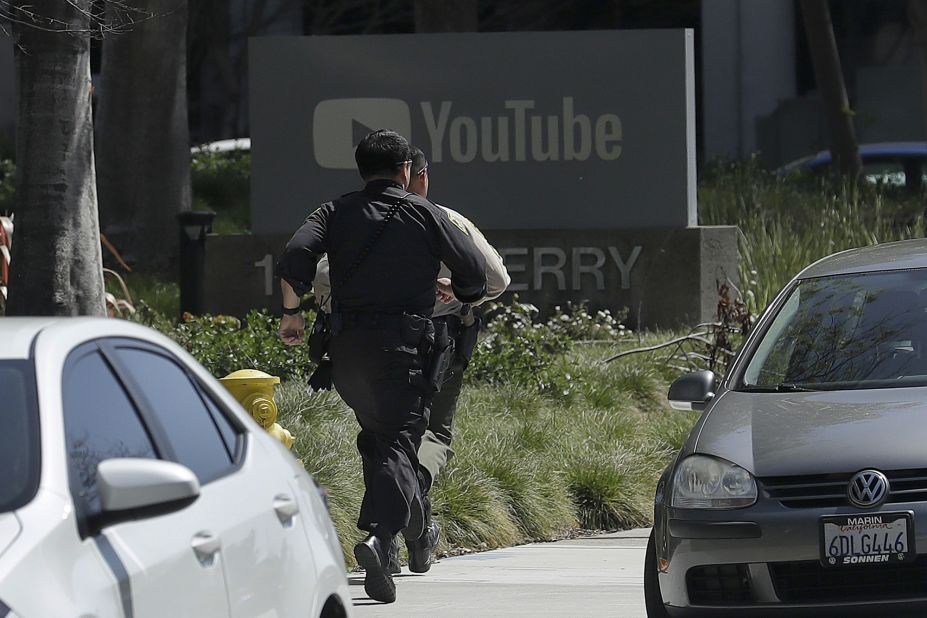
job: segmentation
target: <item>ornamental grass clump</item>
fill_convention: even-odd
[[[307,393],[304,385],[298,381],[289,381],[280,385],[275,395],[279,410],[278,421],[296,437],[292,452],[327,492],[331,517],[337,531],[346,559],[353,560],[352,548],[356,540],[354,532],[363,491],[363,481],[360,472],[360,458],[356,449],[357,426],[352,413],[336,394],[329,392]]]
[[[654,486],[653,474],[641,465],[638,451],[618,448],[602,450],[591,450],[582,445],[567,452],[564,456],[567,488],[575,504],[577,517],[581,526],[587,529],[622,529],[645,525],[650,521],[652,509],[652,497],[647,490]]]
[[[496,479],[476,467],[451,464],[432,491],[432,502],[433,510],[444,531],[444,543],[468,549],[488,549],[509,546],[525,539],[511,516],[507,497]]]
[[[925,232],[922,196],[862,181],[857,184],[801,175],[781,177],[760,168],[755,161],[744,163],[708,166],[699,181],[699,218],[702,225],[737,225],[741,231],[739,276],[744,300],[754,315],[765,308],[775,295],[797,272],[820,258],[842,250],[879,243],[923,237]]]

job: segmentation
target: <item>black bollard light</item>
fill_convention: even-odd
[[[205,268],[206,235],[211,232],[212,222],[217,213],[210,211],[185,211],[177,215],[180,227],[180,311],[197,315],[201,314],[204,306],[203,297]]]

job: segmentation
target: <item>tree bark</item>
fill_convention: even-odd
[[[91,98],[89,24],[80,10],[89,11],[91,0],[18,0],[16,6],[27,6],[35,13],[58,20],[74,32],[67,33],[50,32],[14,23],[17,90],[16,181],[16,238],[14,243],[7,315],[106,315],[95,183]]]
[[[844,81],[827,0],[801,0],[800,3],[806,34],[813,63],[815,75],[830,133],[830,151],[836,167],[842,174],[855,178],[859,175],[861,164],[856,137]]]
[[[103,43],[102,82],[97,113],[97,157],[100,169],[98,183],[103,230],[128,259],[144,270],[162,270],[175,264],[179,247],[177,213],[191,209],[190,162],[186,80],[186,52],[187,4],[181,0],[129,0],[132,6],[152,12],[157,17],[136,25],[129,33],[106,38]]]
[[[474,32],[478,30],[478,0],[415,0],[414,8],[415,18],[415,31],[421,33],[450,32]]]
[[[908,12],[909,18],[920,53],[921,75],[923,100],[924,106],[922,110],[926,128],[927,126],[927,0],[909,0],[908,5]],[[924,139],[927,135],[922,135]]]

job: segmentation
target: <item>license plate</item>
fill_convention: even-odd
[[[916,559],[912,518],[909,513],[878,513],[827,517],[821,519],[821,561],[826,566],[847,566],[908,561]]]

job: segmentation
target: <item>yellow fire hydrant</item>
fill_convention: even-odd
[[[292,448],[294,438],[291,433],[276,422],[278,409],[274,399],[274,386],[280,383],[279,377],[270,375],[258,370],[247,369],[236,371],[219,380],[251,415],[253,419],[272,435],[282,442],[288,448]]]

